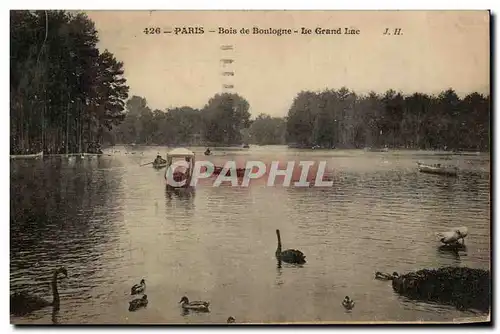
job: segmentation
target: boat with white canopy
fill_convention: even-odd
[[[165,178],[168,187],[177,188],[184,188],[189,187],[193,173],[195,162],[195,153],[185,148],[176,148],[167,153],[166,158],[167,162],[165,174]],[[182,185],[176,183],[182,182],[185,181]]]

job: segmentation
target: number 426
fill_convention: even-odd
[[[159,34],[161,33],[161,29],[158,27],[149,27],[145,28],[143,32],[146,34]]]

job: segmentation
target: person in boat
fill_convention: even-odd
[[[159,164],[167,162],[160,156],[162,155],[157,154],[157,156],[154,162],[155,164]]]

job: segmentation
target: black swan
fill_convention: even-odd
[[[32,312],[49,306],[53,306],[54,310],[58,311],[60,307],[60,299],[57,287],[57,283],[59,274],[65,275],[61,278],[67,278],[67,271],[65,267],[61,267],[54,271],[51,287],[52,287],[53,298],[52,302],[35,295],[31,295],[25,292],[15,292],[10,298],[10,313],[15,315],[22,316],[28,314]]]
[[[282,261],[288,263],[298,264],[302,264],[306,263],[305,257],[303,253],[301,251],[294,249],[290,249],[282,251],[282,247],[280,235],[280,232],[277,228],[276,232],[278,241],[278,244],[276,252],[276,258],[280,261]]]
[[[139,294],[144,292],[146,288],[146,286],[145,279],[141,279],[140,283],[139,284],[135,284],[131,289],[131,295]]]
[[[132,312],[137,310],[140,308],[145,307],[149,304],[148,303],[147,295],[145,295],[141,298],[135,299],[130,302],[129,303],[129,308],[128,310]]]

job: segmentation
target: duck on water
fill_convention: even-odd
[[[41,297],[35,295],[31,295],[25,292],[15,292],[10,298],[10,313],[14,315],[22,316],[46,307],[51,306],[53,307],[55,311],[58,311],[60,307],[60,300],[57,285],[60,274],[64,275],[60,278],[66,278],[68,277],[66,268],[60,267],[54,271],[53,277],[51,285],[52,288],[53,298],[52,302],[49,301]]]
[[[138,298],[133,300],[130,302],[129,303],[129,311],[135,311],[141,308],[147,307],[148,303],[147,295],[143,295],[142,298]]]
[[[139,284],[135,284],[131,289],[131,295],[135,295],[137,294],[144,293],[146,288],[146,286],[145,279],[141,279],[141,280]]]
[[[281,241],[280,232],[277,228],[276,232],[277,236],[278,244],[275,255],[278,260],[278,261],[282,261],[287,263],[296,264],[302,264],[306,263],[305,256],[301,251],[294,249],[289,249],[282,251],[282,246]]]
[[[348,296],[346,296],[343,301],[342,304],[347,310],[352,310],[354,308],[355,302]]]
[[[400,275],[396,272],[392,272],[394,273],[391,275],[387,273],[383,273],[378,271],[375,274],[375,279],[382,280],[392,280],[398,277]]]
[[[189,310],[201,312],[209,312],[209,307],[210,303],[205,301],[189,301],[188,297],[184,296],[183,296],[179,302],[184,310]]]

